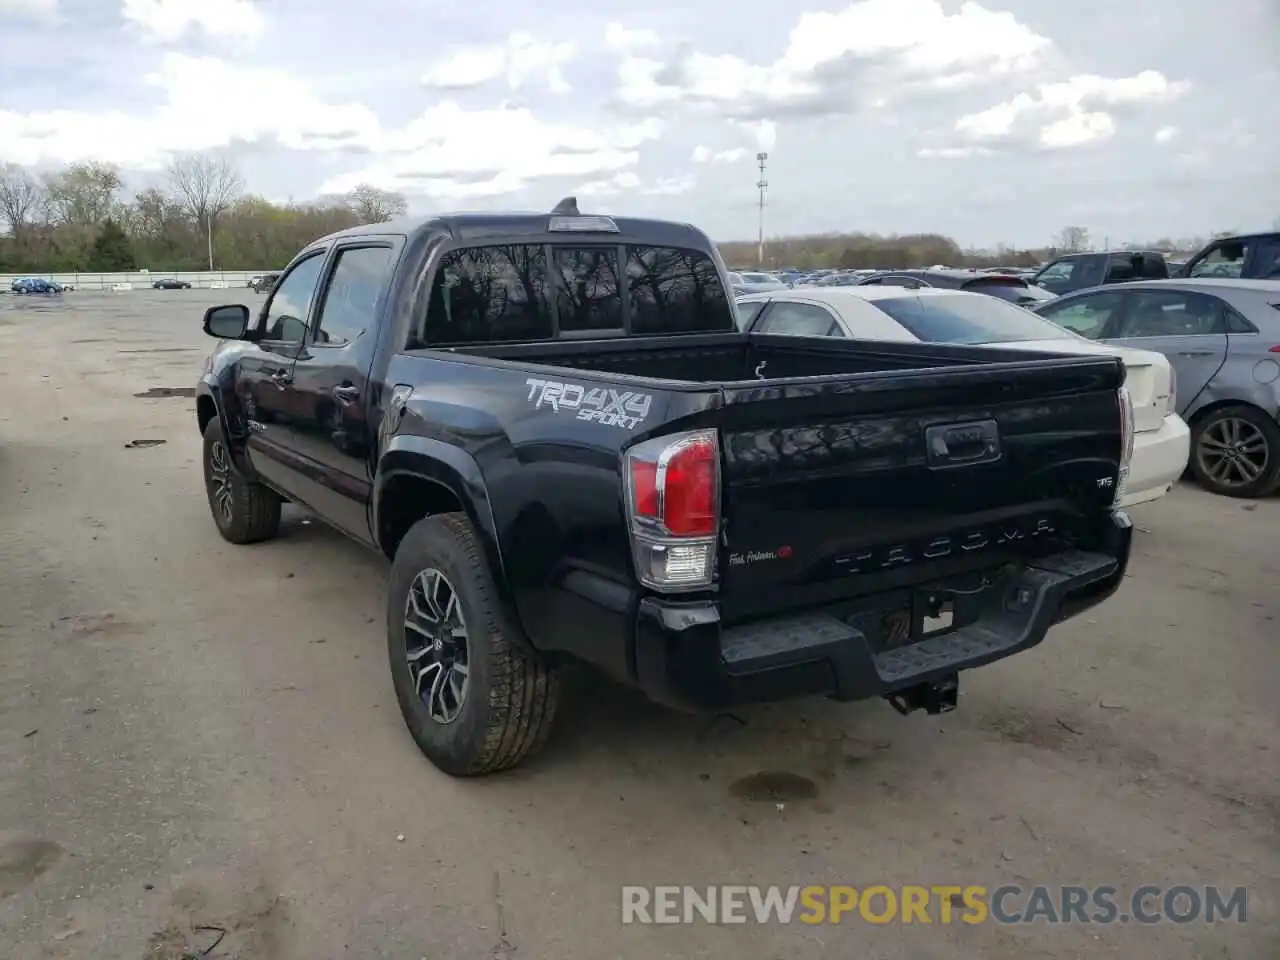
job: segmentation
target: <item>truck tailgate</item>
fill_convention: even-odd
[[[1118,389],[1124,381],[1124,366],[1117,357],[1072,357],[725,386],[719,422],[723,451],[723,540],[719,567],[722,615],[727,622],[836,603],[1070,549],[1079,519],[1108,512],[1118,481],[1123,440]]]

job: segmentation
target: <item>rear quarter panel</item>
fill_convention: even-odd
[[[495,366],[423,351],[392,357],[387,383],[413,385],[395,433],[434,439],[463,451],[475,461],[488,496],[506,584],[522,627],[538,650],[574,653],[625,677],[627,665],[617,645],[618,617],[636,603],[628,534],[623,509],[619,453],[624,446],[709,404],[714,391],[673,393],[622,385],[606,375],[530,365]]]

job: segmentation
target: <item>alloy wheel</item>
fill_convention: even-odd
[[[457,718],[465,701],[469,684],[469,647],[467,631],[456,590],[446,576],[439,569],[429,568],[418,573],[411,584],[406,603],[404,623],[407,661],[417,695],[427,708],[432,719],[441,724],[451,723]]]
[[[233,493],[230,460],[224,443],[220,440],[216,440],[210,445],[209,458],[209,476],[210,498],[215,510],[227,524],[233,521]]]
[[[1214,421],[1206,427],[1201,435],[1196,453],[1202,472],[1213,482],[1225,488],[1238,488],[1254,482],[1266,474],[1272,456],[1266,436],[1256,425],[1243,418],[1227,416]]]

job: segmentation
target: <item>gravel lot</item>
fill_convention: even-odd
[[[1272,960],[1280,956],[1280,843],[1278,833],[1280,500],[1242,504],[1185,487],[1133,515],[1140,531],[1128,582],[1112,602],[1058,629],[1039,649],[963,677],[960,710],[942,718],[899,718],[883,703],[790,702],[711,721],[665,712],[620,689],[580,677],[545,756],[512,774],[466,783],[440,775],[417,752],[395,708],[380,621],[385,563],[295,511],[277,542],[236,549],[219,540],[202,493],[192,399],[138,397],[152,388],[192,388],[209,346],[199,327],[211,291],[138,291],[43,300],[0,295],[0,560],[0,954],[8,958],[183,958],[228,932],[210,958],[557,958],[846,958],[896,960],[1113,957]],[[1248,922],[1242,925],[898,926],[624,926],[620,922],[622,884],[894,884],[1248,885]]]

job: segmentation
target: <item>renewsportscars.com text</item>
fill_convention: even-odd
[[[1113,886],[1022,886],[938,885],[866,886],[820,885],[779,887],[725,885],[705,887],[681,886],[627,886],[622,889],[622,920],[624,924],[746,924],[834,924],[852,922],[875,924],[1031,924],[1194,923],[1247,922],[1247,889],[1183,885],[1143,885],[1125,894]]]

